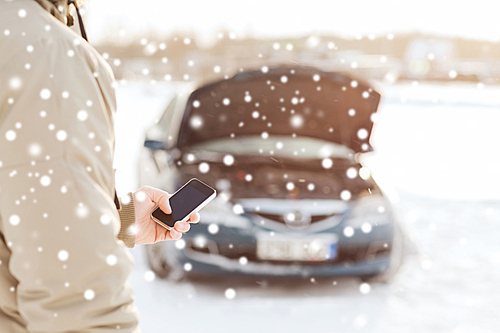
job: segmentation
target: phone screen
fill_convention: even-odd
[[[164,223],[168,226],[173,228],[175,222],[183,219],[191,212],[214,193],[213,189],[197,180],[192,179],[186,185],[169,198],[170,205],[172,210],[172,214],[166,214],[158,207],[152,214],[156,219]]]

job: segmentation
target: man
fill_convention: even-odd
[[[95,49],[65,25],[73,23],[66,0],[0,0],[0,332],[139,332],[137,313],[133,306],[133,293],[126,281],[133,267],[133,260],[126,247],[171,239],[180,239],[181,233],[189,230],[189,223],[176,223],[174,230],[168,231],[151,220],[150,214],[156,204],[169,214],[168,193],[147,186],[121,200],[115,199],[113,162],[115,97],[111,70]],[[193,214],[188,222],[197,222],[200,216]]]

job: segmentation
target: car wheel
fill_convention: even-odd
[[[164,278],[168,277],[172,271],[172,267],[167,263],[165,256],[165,250],[164,245],[160,242],[158,243],[146,245],[146,251],[147,259],[149,266],[158,277]]]

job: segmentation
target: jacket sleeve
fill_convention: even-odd
[[[133,268],[133,259],[121,240],[117,239],[120,228],[120,218],[114,203],[113,144],[113,124],[111,111],[114,96],[108,71],[96,59],[97,55],[90,53],[72,38],[62,40],[47,32],[47,36],[32,44],[35,52],[20,55],[3,74],[25,73],[24,64],[30,62],[32,71],[21,77],[23,85],[21,90],[0,89],[1,122],[0,135],[0,206],[1,228],[11,252],[9,267],[11,273],[18,281],[16,288],[18,310],[27,323],[29,332],[137,332],[138,315],[133,303],[133,292],[126,281]],[[3,103],[10,97],[13,103]]]
[[[135,237],[136,233],[135,224],[135,209],[133,195],[132,193],[128,193],[125,197],[119,199],[119,204],[118,211],[120,219],[120,230],[118,234],[118,239],[123,241],[125,245],[129,248],[135,248]]]

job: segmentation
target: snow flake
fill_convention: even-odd
[[[293,182],[289,182],[286,184],[286,188],[288,191],[292,191],[295,187],[294,183]]]
[[[51,181],[51,178],[49,176],[45,175],[40,178],[40,182],[42,186],[46,187],[46,186],[50,185]]]
[[[101,146],[97,145],[94,147],[94,149],[96,152],[100,152],[101,150]]]
[[[354,229],[352,227],[348,226],[344,228],[343,232],[345,236],[349,238],[353,236],[354,234]]]
[[[276,143],[276,148],[278,149],[282,149],[284,145],[283,146],[283,142],[279,141]]]
[[[68,49],[67,54],[69,57],[73,57],[75,54],[74,50],[69,50]]]
[[[233,156],[228,154],[229,155],[225,155],[223,159],[223,163],[227,166],[230,166],[234,164],[234,158]]]
[[[307,186],[307,188],[309,191],[313,191],[315,189],[315,185],[313,183],[309,183]]]
[[[252,114],[252,118],[257,119],[259,116],[260,115],[258,111],[253,111]]]
[[[358,130],[357,134],[358,138],[363,140],[367,138],[368,136],[368,131],[366,129],[362,128]]]
[[[248,103],[252,101],[252,97],[250,95],[246,95],[244,98],[244,101]]]
[[[50,90],[45,88],[46,89],[42,89],[40,93],[40,97],[45,100],[49,99],[51,95],[51,94]]]
[[[94,299],[95,295],[95,292],[91,289],[86,289],[84,293],[84,297],[86,300],[90,300]]]
[[[217,234],[219,231],[219,226],[216,224],[213,223],[208,226],[208,232],[211,234]]]
[[[10,30],[6,29],[5,31],[4,29],[4,35],[6,36],[10,35]]]
[[[366,99],[369,97],[369,92],[368,91],[364,91],[362,94],[362,96],[365,100]]]
[[[22,81],[20,77],[16,76],[13,76],[9,81],[9,87],[14,90],[16,90],[20,88],[22,84]]]
[[[88,214],[88,209],[83,203],[79,203],[79,204],[76,210],[76,215],[81,218],[85,218]]]
[[[239,258],[239,263],[242,265],[246,265],[248,263],[248,259],[244,256],[243,256]]]
[[[235,214],[240,215],[244,213],[244,210],[241,204],[235,204],[232,209]]]
[[[245,174],[245,180],[248,182],[252,181],[253,177],[251,174],[247,174],[246,176]]]
[[[48,128],[50,129],[48,130],[52,130],[51,131],[55,129],[55,125],[53,124],[49,124]]]
[[[456,70],[450,70],[448,74],[448,75],[451,79],[455,79],[456,78],[458,74]]]
[[[230,99],[226,97],[227,98],[224,98],[222,102],[224,106],[225,104],[226,106],[230,104]]]
[[[39,144],[35,143],[34,143],[30,145],[28,149],[30,155],[34,157],[36,157],[40,155],[42,150],[41,146]]]
[[[302,116],[297,114],[298,115],[295,115],[290,118],[290,122],[293,128],[299,128],[303,126],[304,120]]]
[[[318,82],[320,79],[320,75],[318,74],[314,74],[313,77],[313,81]]]
[[[63,192],[63,194],[66,193],[67,193],[67,187],[66,186],[62,186],[60,190],[62,194]]]
[[[42,252],[43,250],[43,248],[41,247],[39,247],[37,248],[38,252]]]
[[[91,139],[95,138],[95,133],[94,132],[90,132],[88,135],[89,138]]]
[[[100,219],[101,223],[105,225],[109,224],[110,221],[111,223],[111,218],[107,215],[106,214],[102,214]]]
[[[291,103],[294,105],[298,104],[299,100],[297,97],[293,97],[291,100]]]
[[[10,130],[6,132],[5,136],[8,141],[12,141],[16,139],[17,134],[16,133],[14,130]]]
[[[210,168],[209,164],[205,162],[201,162],[203,163],[200,163],[198,168],[201,173],[205,173],[209,172]]]
[[[197,115],[190,117],[190,126],[194,129],[199,129],[203,124],[203,120],[201,116]]]
[[[153,271],[149,270],[144,273],[144,279],[148,282],[152,282],[155,278],[155,273]]]
[[[348,169],[347,168],[346,174],[348,178],[352,179],[356,178],[356,177],[358,173],[356,169],[357,168],[352,167]]]
[[[137,191],[134,195],[135,200],[136,200],[140,202],[144,202],[147,198],[147,196],[145,192],[141,191]]]
[[[262,132],[261,136],[263,139],[267,139],[269,136],[270,135],[266,132]]]
[[[340,194],[340,196],[342,200],[346,201],[350,200],[351,196],[351,192],[348,190],[343,190]]]
[[[32,53],[34,51],[34,47],[32,45],[28,45],[26,49],[28,53]]]
[[[115,255],[111,254],[107,256],[106,259],[107,264],[111,266],[115,265],[117,262],[117,257]]]
[[[371,288],[369,284],[367,283],[362,283],[359,288],[360,292],[364,294],[366,294],[370,292]]]
[[[30,63],[26,63],[25,65],[25,69],[28,70],[32,67],[31,66]]]
[[[372,225],[369,223],[363,223],[361,227],[362,232],[365,233],[370,233],[372,230]]]
[[[19,225],[20,221],[20,217],[17,215],[11,215],[9,218],[9,223],[14,226],[15,226]]]
[[[78,120],[83,121],[85,121],[88,117],[88,115],[87,111],[83,110],[79,110],[81,111],[78,111],[77,116]]]
[[[185,38],[184,39],[184,44],[188,45],[189,44],[191,43],[191,39],[187,37]]]
[[[67,99],[69,96],[69,92],[67,91],[63,91],[62,93],[62,97],[65,99]]]
[[[213,69],[215,73],[219,73],[221,71],[221,67],[217,65],[216,67],[215,65]]]
[[[18,16],[21,18],[25,18],[27,14],[27,11],[24,9],[20,9],[18,12]]]
[[[333,165],[333,161],[329,158],[324,158],[322,161],[322,167],[326,169],[330,169]]]
[[[356,80],[352,80],[350,84],[352,88],[356,88],[358,86],[358,82]]]
[[[263,66],[261,69],[261,70],[263,73],[267,73],[269,69],[267,66]],[[269,82],[268,84],[270,84]]]
[[[228,299],[234,299],[236,295],[236,293],[234,289],[233,288],[229,288],[225,290],[225,297]]]
[[[354,108],[353,110],[352,108],[348,110],[348,115],[352,117],[353,116],[357,113],[356,112]]]
[[[190,263],[185,263],[183,267],[185,271],[191,271],[192,269],[192,264]]]
[[[200,102],[198,100],[194,100],[192,104],[194,108],[198,108],[200,106]]]
[[[282,77],[281,75],[280,81],[283,83],[287,83],[288,81],[288,77],[284,75]]]
[[[57,255],[59,260],[62,261],[66,261],[69,257],[69,255],[67,251],[65,250],[60,250]]]
[[[286,49],[289,51],[293,50],[293,45],[289,43],[286,45]]]
[[[57,139],[60,141],[65,141],[67,137],[67,133],[63,130],[59,130],[56,134]]]
[[[186,243],[184,239],[180,239],[175,242],[175,247],[180,250],[185,248]]]

